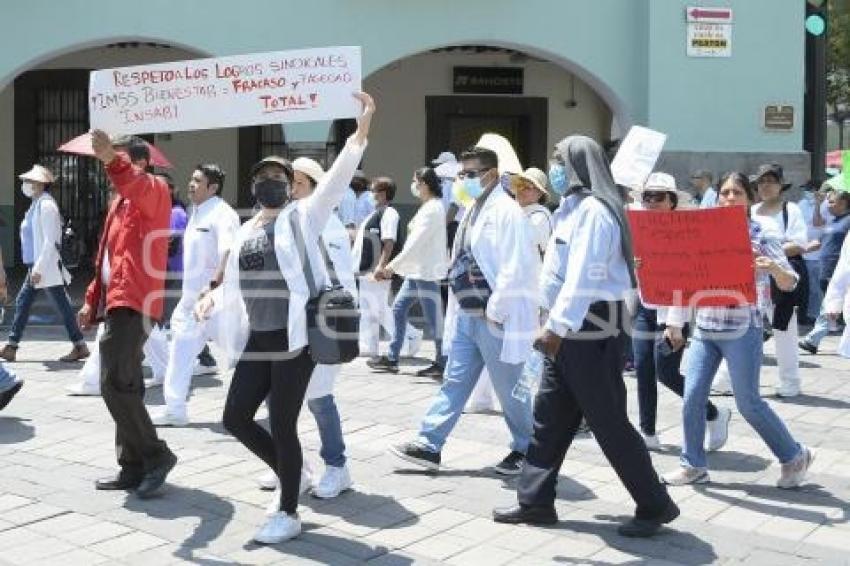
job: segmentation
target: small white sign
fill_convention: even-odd
[[[359,47],[329,47],[194,60],[93,71],[90,76],[89,101],[91,127],[101,129],[112,135],[181,131],[357,117],[360,104],[351,94],[361,89],[361,51]]]
[[[611,164],[612,174],[616,183],[634,189],[640,188],[653,170],[665,144],[667,135],[641,126],[633,126],[629,131],[620,146]]]
[[[732,25],[715,23],[692,23],[687,23],[687,55],[691,57],[731,57],[732,49]]]

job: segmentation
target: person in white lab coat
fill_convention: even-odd
[[[208,321],[199,322],[194,318],[193,310],[201,294],[211,286],[215,286],[216,275],[227,256],[239,227],[239,218],[236,212],[220,195],[225,183],[225,173],[218,164],[198,164],[193,172],[188,185],[188,196],[192,206],[191,215],[183,237],[183,275],[181,296],[171,318],[172,340],[168,348],[168,361],[163,386],[164,407],[151,411],[151,419],[155,426],[185,426],[189,421],[187,403],[195,359],[203,349],[210,336]]]
[[[845,236],[839,259],[826,290],[823,302],[823,310],[828,320],[837,321],[838,317],[843,313],[845,321],[850,321],[850,236]],[[846,325],[838,347],[838,353],[845,358],[850,358],[850,325]]]
[[[259,212],[240,228],[230,252],[224,274],[224,282],[198,302],[195,311],[198,318],[217,318],[213,338],[236,364],[224,409],[223,424],[227,430],[278,474],[281,486],[267,510],[268,520],[254,537],[255,542],[272,545],[297,536],[302,530],[297,508],[303,457],[297,431],[297,422],[309,382],[316,365],[309,352],[307,337],[307,302],[314,290],[324,288],[330,281],[319,244],[320,238],[363,154],[374,108],[372,98],[364,93],[355,93],[363,107],[355,134],[351,136],[328,172],[309,197],[293,201],[290,180],[293,176],[290,163],[282,158],[265,158],[252,170],[252,191],[260,207]],[[270,433],[255,421],[256,410],[268,398]]]
[[[422,422],[417,440],[391,447],[391,452],[402,459],[428,469],[439,469],[440,453],[485,365],[488,369],[512,437],[509,454],[494,469],[505,476],[518,474],[524,460],[531,432],[531,400],[520,401],[511,394],[519,379],[538,323],[536,283],[527,275],[533,272],[532,256],[524,216],[520,207],[499,185],[499,157],[494,151],[474,146],[462,155],[463,170],[459,173],[467,193],[475,199],[464,215],[454,245],[449,276],[452,287],[447,314],[445,337],[448,359],[441,388]]]
[[[62,234],[62,222],[58,206],[48,189],[55,180],[53,175],[47,168],[36,164],[30,170],[20,175],[22,193],[32,201],[20,226],[22,261],[28,268],[28,273],[15,301],[15,313],[7,343],[0,351],[0,358],[12,362],[16,360],[17,351],[30,315],[30,310],[39,291],[43,289],[51,298],[60,314],[73,347],[70,353],[60,358],[61,362],[72,362],[86,359],[90,354],[70,303],[66,288],[72,277],[59,257]]]

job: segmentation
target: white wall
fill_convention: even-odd
[[[452,94],[453,66],[524,66],[524,96],[549,98],[548,113],[549,118],[547,143],[550,147],[565,136],[572,134],[584,134],[599,140],[606,140],[610,134],[611,114],[605,103],[582,81],[575,79],[575,93],[576,107],[567,109],[565,102],[571,97],[571,74],[556,65],[531,59],[524,62],[512,62],[508,54],[492,53],[443,52],[419,54],[397,62],[370,75],[364,82],[364,88],[375,96],[379,112],[374,120],[370,144],[364,163],[364,169],[368,175],[390,175],[404,188],[414,169],[422,166],[426,148],[426,96]],[[399,191],[398,201],[413,202],[409,191]]]

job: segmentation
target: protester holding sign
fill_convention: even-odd
[[[363,92],[356,95],[362,105],[357,131],[348,141],[332,166],[311,195],[293,202],[292,187],[293,173],[291,164],[283,158],[269,157],[256,164],[252,172],[252,191],[260,208],[258,213],[241,227],[229,254],[223,284],[200,300],[195,309],[197,318],[219,317],[215,339],[236,364],[223,415],[224,427],[277,473],[281,485],[268,509],[268,521],[253,538],[258,542],[271,545],[296,536],[302,531],[297,506],[303,457],[297,433],[297,422],[310,378],[316,366],[307,347],[307,302],[330,282],[318,241],[333,210],[339,203],[363,153],[375,107],[371,97]],[[257,409],[268,398],[271,434],[254,420]]]
[[[782,464],[781,476],[777,484],[781,489],[800,486],[813,459],[812,451],[796,442],[780,419],[759,394],[759,382],[763,351],[762,318],[772,307],[770,288],[771,278],[782,291],[792,291],[797,283],[798,277],[787,261],[780,238],[773,227],[765,228],[765,221],[758,217],[748,219],[750,242],[755,256],[757,304],[731,307],[709,306],[696,308],[696,327],[690,348],[686,376],[683,413],[684,437],[680,467],[664,476],[665,483],[676,485],[709,482],[709,477],[703,444],[706,424],[706,405],[712,380],[722,359],[727,362],[738,410],[759,435]],[[720,184],[718,203],[720,207],[748,207],[755,200],[755,193],[747,177],[739,172],[726,174]],[[668,326],[667,338],[672,340],[673,334]]]
[[[632,341],[636,370],[641,433],[648,449],[659,449],[661,444],[655,429],[656,421],[657,395],[656,378],[679,397],[683,396],[685,379],[679,371],[688,330],[687,323],[689,309],[671,308],[661,308],[655,309],[641,301],[638,305],[633,325]],[[677,190],[674,178],[666,173],[653,173],[648,178],[640,192],[640,199],[646,211],[670,211],[676,209],[680,201],[690,196]],[[718,450],[726,443],[731,412],[728,408],[719,409],[709,402],[706,407],[709,433],[708,450]],[[636,258],[636,268],[641,264],[640,258]],[[671,332],[664,333],[669,323]]]
[[[508,523],[550,524],[558,521],[554,504],[556,483],[561,466],[584,415],[604,454],[637,505],[635,517],[618,528],[622,536],[649,537],[678,516],[680,511],[660,482],[643,441],[626,415],[626,391],[622,376],[623,328],[625,309],[624,299],[634,284],[632,245],[622,192],[615,185],[604,150],[591,139],[574,135],[557,143],[549,176],[553,186],[567,186],[567,217],[557,228],[547,249],[540,281],[550,315],[533,346],[548,359],[534,406],[534,433],[517,486],[518,505],[494,510],[494,521]]]

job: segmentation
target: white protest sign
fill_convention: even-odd
[[[180,131],[357,117],[361,104],[352,96],[352,92],[361,90],[361,52],[359,47],[328,47],[194,60],[93,71],[90,76],[89,101],[91,127],[101,129],[112,135]]]
[[[665,134],[640,126],[633,126],[629,131],[620,146],[616,155],[611,164],[612,173],[616,183],[631,188],[639,188],[653,170],[662,150],[667,138]]]

